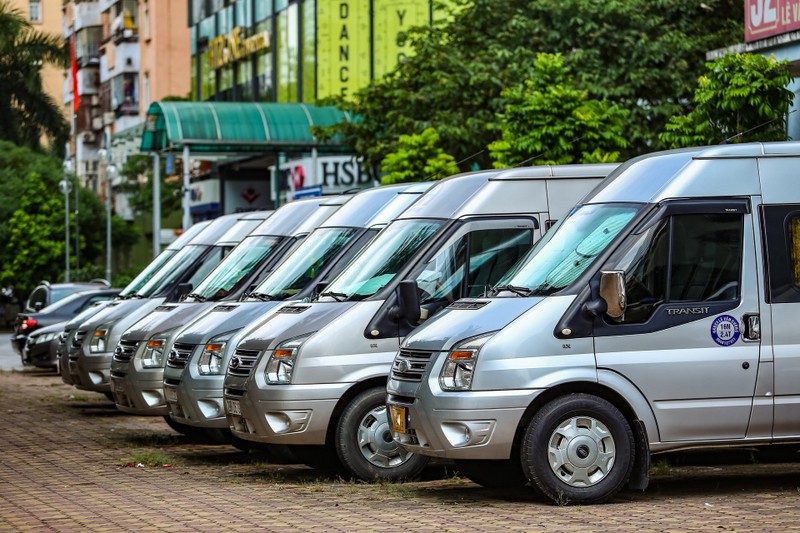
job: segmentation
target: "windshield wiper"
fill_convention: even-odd
[[[319,295],[322,296],[329,296],[333,298],[338,302],[345,301],[348,297],[348,295],[344,293],[334,292],[323,292]]]
[[[208,299],[204,296],[200,294],[192,292],[187,295],[186,298],[191,298],[199,302],[203,302],[207,300]]]
[[[263,301],[270,301],[274,298],[268,294],[264,293],[253,292],[248,295],[248,297],[258,299],[256,300]]]
[[[532,290],[526,287],[517,286],[513,285],[502,285],[494,287],[494,293],[496,294],[501,291],[505,291],[506,290],[512,292],[517,295],[522,297],[531,296]]]

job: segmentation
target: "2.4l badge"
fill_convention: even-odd
[[[728,315],[721,315],[712,322],[711,329],[711,335],[713,340],[718,344],[722,346],[729,346],[734,344],[739,339],[740,333],[740,327],[738,322],[735,317]]]

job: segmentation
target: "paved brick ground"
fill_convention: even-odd
[[[193,444],[169,429],[161,419],[120,414],[105,397],[68,387],[53,374],[37,372],[0,372],[0,429],[0,531],[211,531],[424,531],[429,532],[526,531],[800,531],[800,462],[733,466],[688,466],[661,468],[645,493],[624,493],[613,503],[600,506],[559,507],[536,499],[529,490],[507,492],[484,489],[451,474],[441,478],[442,466],[430,470],[430,480],[404,484],[361,484],[332,479],[300,465],[274,465],[230,447]],[[148,454],[163,454],[172,466],[136,468],[124,465],[146,458]]]

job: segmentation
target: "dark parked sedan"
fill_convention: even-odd
[[[23,364],[36,366],[42,368],[56,368],[58,359],[57,356],[57,349],[59,341],[59,337],[68,321],[63,321],[52,325],[43,327],[36,330],[28,336],[21,354]]]
[[[13,334],[11,338],[12,345],[16,352],[21,354],[27,338],[32,332],[49,325],[69,320],[85,309],[97,302],[115,298],[121,289],[109,288],[83,290],[66,297],[51,305],[44,308],[37,312],[28,313],[26,312],[18,314]]]

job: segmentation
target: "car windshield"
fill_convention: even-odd
[[[281,237],[275,236],[252,236],[246,238],[228,254],[225,258],[198,286],[189,296],[188,300],[200,301],[221,299],[231,293],[239,290],[251,272],[263,262],[275,249],[281,241]]]
[[[580,276],[623,228],[629,223],[642,206],[637,204],[594,204],[577,206],[571,213],[545,234],[544,238],[497,283],[497,290],[508,290],[521,295],[545,295],[554,293],[568,286]]]
[[[328,264],[346,244],[352,240],[358,231],[352,228],[320,228],[314,232],[266,278],[259,285],[252,293],[254,298],[265,300],[283,300],[293,296],[305,288]]]
[[[167,261],[178,252],[175,250],[168,249],[163,251],[119,293],[119,297],[124,298],[128,298],[142,288],[159,270]]]
[[[359,300],[372,296],[388,284],[416,253],[437,231],[444,224],[444,220],[398,220],[386,227],[347,267],[340,275],[335,278],[322,294],[336,300],[352,299]]]
[[[192,265],[196,261],[207,251],[208,247],[203,245],[187,245],[170,258],[164,265],[140,290],[136,291],[135,295],[139,297],[147,298],[158,292],[163,288],[177,281]]]

